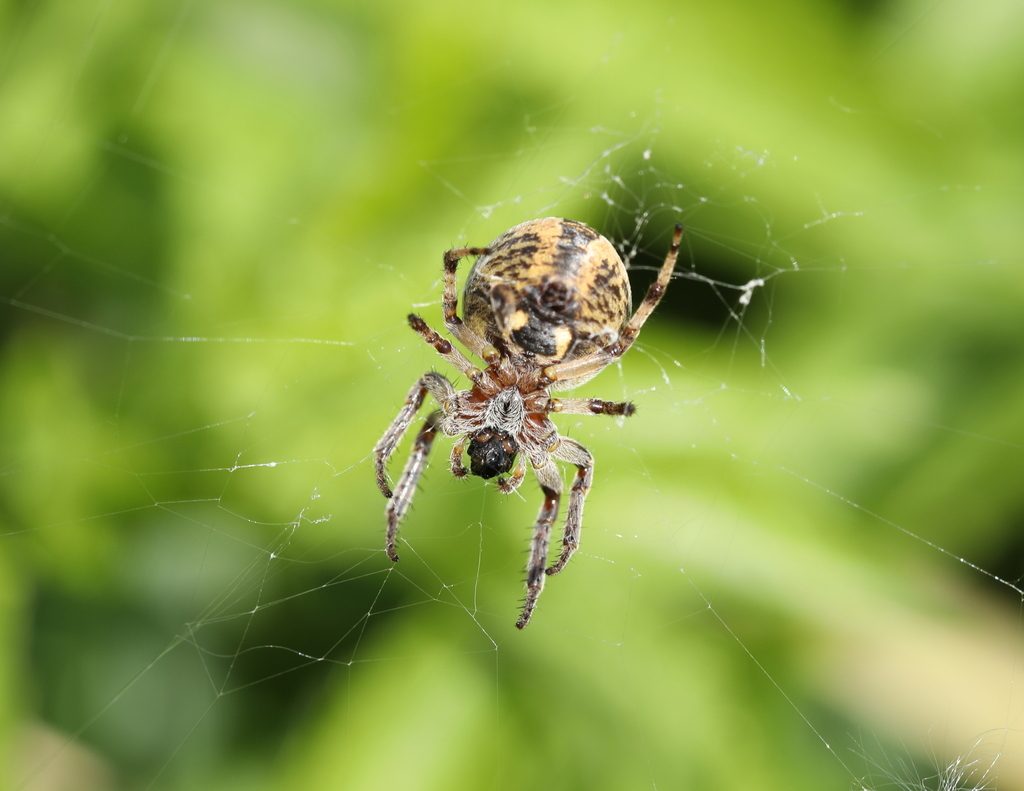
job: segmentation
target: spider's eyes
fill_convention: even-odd
[[[514,440],[507,434],[493,430],[481,431],[471,439],[468,449],[468,454],[470,458],[470,470],[473,475],[488,479],[509,472],[513,465],[518,451],[518,447]]]

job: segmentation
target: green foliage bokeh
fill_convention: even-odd
[[[1003,753],[999,788],[1024,787],[1019,728],[1020,579],[1024,368],[1024,113],[1024,38],[1020,3],[839,2],[566,4],[257,2],[6,2],[0,8],[0,777],[7,788],[594,788],[837,789],[902,765],[868,752],[943,763],[986,737]],[[549,585],[528,631],[513,630],[527,533],[539,501],[530,482],[519,499],[448,479],[442,448],[417,497],[398,568],[381,552],[383,514],[367,455],[420,372],[443,364],[403,323],[413,308],[440,328],[440,252],[459,244],[483,244],[513,224],[546,213],[584,219],[624,247],[642,289],[679,219],[688,227],[678,278],[630,357],[588,385],[586,395],[639,401],[630,421],[563,422],[599,460],[579,558]]]

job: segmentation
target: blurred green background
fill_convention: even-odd
[[[884,787],[892,775],[934,789],[936,769],[959,758],[976,773],[959,787],[1024,788],[1021,601],[1024,433],[1024,6],[1018,1],[785,0],[775,3],[398,3],[3,0],[0,24],[0,787],[34,789],[273,789],[598,788],[803,789]],[[578,393],[639,403],[636,418],[561,420],[598,460],[579,555],[547,588],[530,627],[515,631],[527,537],[541,497],[530,480],[515,498],[447,475],[443,442],[403,530],[402,563],[393,568],[383,553],[383,505],[367,455],[420,372],[445,366],[404,324],[411,308],[440,328],[440,254],[452,245],[482,245],[515,223],[551,214],[585,220],[621,246],[641,294],[678,219],[688,226],[677,279],[632,353]]]

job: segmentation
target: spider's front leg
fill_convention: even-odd
[[[531,543],[526,582],[527,592],[522,612],[515,627],[522,630],[529,623],[545,582],[545,570],[551,527],[558,513],[562,487],[561,479],[556,465],[546,454],[543,463],[535,468],[535,473],[545,498],[537,518]]]
[[[410,455],[386,508],[387,525],[386,544],[385,548],[388,556],[393,562],[399,562],[399,557],[395,548],[399,525],[407,512],[417,485],[427,464],[427,459],[436,435],[442,414],[439,410],[429,415],[417,435]]]
[[[395,547],[399,525],[408,510],[417,484],[426,466],[427,458],[437,432],[444,424],[443,411],[455,396],[454,388],[444,376],[433,371],[423,375],[411,389],[401,410],[374,448],[375,469],[378,486],[385,497],[389,499],[386,509],[387,527],[386,550],[389,558],[394,562],[399,560]],[[394,491],[389,486],[386,467],[389,459],[423,402],[428,391],[443,409],[431,414],[417,435],[409,458]]]
[[[593,479],[593,457],[587,449],[576,441],[566,438],[560,438],[559,444],[552,453],[554,457],[577,466],[577,472],[570,494],[569,506],[563,533],[563,547],[558,561],[545,571],[549,575],[557,574],[563,569],[579,545],[584,503]],[[636,413],[635,405],[630,402],[611,402],[593,398],[570,398],[566,399],[550,399],[549,411],[566,414],[630,416]]]
[[[455,394],[454,388],[444,376],[435,372],[426,372],[409,391],[405,402],[399,413],[373,449],[377,484],[384,496],[388,498],[392,498],[392,491],[389,485],[386,470],[387,462],[422,404],[428,391],[442,408]]]
[[[563,532],[563,544],[559,559],[550,567],[546,569],[546,575],[554,575],[561,571],[578,548],[579,544],[585,498],[592,484],[594,463],[592,454],[581,444],[569,438],[562,438],[559,445],[551,454],[556,458],[577,466],[577,472],[571,488],[567,514]]]

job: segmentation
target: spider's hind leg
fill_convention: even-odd
[[[486,248],[465,247],[448,250],[444,255],[444,288],[442,304],[446,326],[456,339],[468,348],[474,355],[483,356],[483,350],[488,346],[487,341],[471,330],[457,314],[458,298],[456,275],[458,261],[467,256],[479,256],[488,254],[490,250]]]
[[[437,433],[442,412],[436,411],[429,415],[415,438],[412,450],[400,478],[394,488],[393,496],[389,499],[386,509],[387,524],[386,545],[386,553],[393,562],[398,562],[399,558],[395,548],[399,525],[407,512],[417,485],[427,465],[427,458]]]
[[[549,382],[566,382],[573,379],[592,376],[622,356],[633,344],[645,323],[659,303],[667,288],[674,270],[683,233],[683,225],[676,223],[671,245],[655,282],[651,284],[644,299],[623,329],[617,341],[590,354],[580,358],[547,366],[542,372]]]

